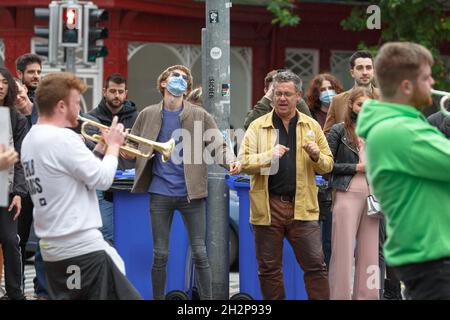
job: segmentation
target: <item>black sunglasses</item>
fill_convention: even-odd
[[[186,75],[183,75],[177,72],[174,72],[170,75],[175,77],[179,77],[181,76],[184,80],[188,81],[189,79],[190,78]]]

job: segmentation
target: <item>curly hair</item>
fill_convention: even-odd
[[[185,97],[186,96],[191,92],[193,83],[193,78],[190,70],[186,67],[182,65],[175,65],[168,68],[162,72],[159,76],[157,80],[156,87],[164,97],[164,89],[161,85],[161,82],[166,81],[167,79],[174,70],[180,70],[184,72],[185,72],[188,77],[187,85],[187,89],[185,93]]]
[[[202,87],[200,86],[193,90],[192,90],[186,98],[187,101],[190,102],[195,105],[201,107],[203,106],[202,91]]]
[[[314,77],[309,83],[308,88],[306,92],[305,99],[307,104],[312,112],[319,111],[322,103],[319,98],[321,93],[320,89],[323,81],[327,80],[330,82],[333,89],[338,94],[344,91],[342,86],[340,82],[336,77],[331,74],[327,73],[322,73]]]
[[[30,64],[35,63],[40,64],[38,65],[42,66],[42,62],[41,58],[37,55],[32,53],[28,53],[20,56],[16,59],[16,69],[21,72],[25,72],[26,67]]]
[[[291,71],[289,70],[285,70],[278,72],[273,76],[273,80],[274,84],[290,82],[292,81],[294,84],[295,89],[296,93],[301,92],[302,90],[302,81],[300,77]]]

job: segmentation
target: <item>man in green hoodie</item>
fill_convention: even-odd
[[[432,103],[430,91],[434,83],[431,73],[433,59],[430,51],[421,45],[405,42],[392,42],[382,46],[375,60],[375,71],[381,94],[381,101],[370,100],[365,103],[359,115],[356,132],[361,137],[366,139],[367,171],[369,180],[385,214],[387,225],[387,239],[384,249],[386,260],[406,286],[406,295],[412,299],[450,299],[450,141],[437,129],[429,124],[420,111],[424,107]]]

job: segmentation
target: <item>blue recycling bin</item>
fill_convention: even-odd
[[[130,187],[113,187],[114,197],[114,231],[115,247],[124,261],[126,269],[126,276],[140,293],[144,299],[152,299],[151,269],[152,265],[153,251],[152,234],[150,216],[150,197],[148,193],[136,194],[129,191]],[[173,219],[170,236],[169,258],[167,268],[166,293],[177,291],[181,293],[183,292],[187,295],[191,289],[191,282],[192,262],[188,238],[181,215],[177,210]],[[125,176],[120,172],[115,176],[119,180]],[[126,177],[129,179],[135,175]]]
[[[258,276],[258,268],[255,251],[253,228],[249,221],[250,217],[250,206],[249,193],[250,185],[247,179],[242,176],[233,176],[227,175],[226,178],[227,183],[231,189],[236,191],[239,197],[239,274],[240,294],[249,295],[252,299],[261,300],[262,296]],[[303,272],[297,262],[292,247],[285,238],[283,245],[283,269],[286,298],[290,300],[307,300],[307,294],[304,285]]]

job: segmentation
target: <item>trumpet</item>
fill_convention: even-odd
[[[431,94],[441,96],[440,105],[441,111],[445,116],[450,117],[450,113],[447,109],[445,105],[448,99],[449,101],[450,97],[450,93],[448,92],[431,89]]]
[[[126,142],[124,145],[120,146],[120,150],[130,155],[137,157],[137,156],[147,158],[153,157],[152,152],[143,152],[131,144],[141,144],[146,145],[159,152],[162,156],[162,161],[164,162],[168,161],[173,150],[175,146],[175,141],[172,137],[169,141],[163,143],[157,142],[134,135],[128,134],[126,138]],[[103,137],[97,134],[89,135],[86,131],[86,126],[90,125],[91,126],[96,127],[100,129],[104,129],[108,130],[110,128],[107,126],[99,123],[93,120],[83,117],[79,115],[78,120],[82,121],[81,129],[81,133],[83,137],[87,139],[96,143],[100,142],[104,142]]]

